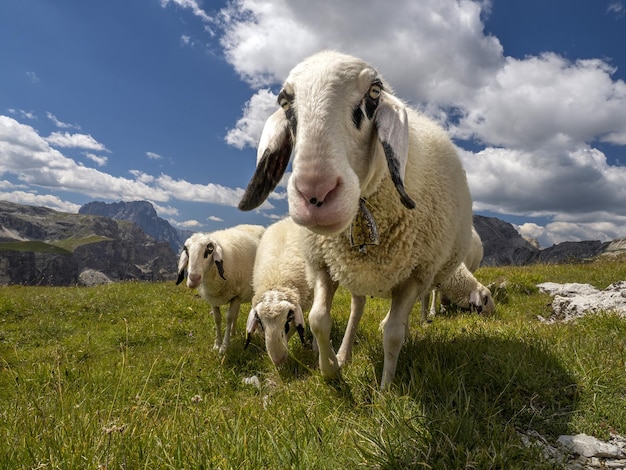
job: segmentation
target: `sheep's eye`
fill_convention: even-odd
[[[212,243],[208,243],[205,249],[204,256],[204,258],[206,258],[214,251],[214,247]]]
[[[287,317],[287,320],[285,324],[285,334],[289,334],[288,333],[290,329],[290,323],[294,320],[295,316],[293,310],[289,310]]]
[[[382,89],[380,85],[378,84],[373,84],[370,86],[369,93],[369,97],[374,100],[378,99],[380,96]]]
[[[290,108],[290,104],[289,100],[284,97],[283,97],[279,99],[279,104],[286,113]]]

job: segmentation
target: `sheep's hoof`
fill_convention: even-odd
[[[332,361],[330,358],[326,361],[320,361],[320,371],[325,379],[330,380],[334,380],[340,377],[340,366],[336,358]]]
[[[337,354],[337,361],[339,368],[341,368],[351,360],[351,355],[346,354],[342,354],[341,352]]]
[[[221,345],[223,346],[219,347],[218,354],[220,355],[224,355],[226,353],[227,347],[226,345]]]

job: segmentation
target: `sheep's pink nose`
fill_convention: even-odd
[[[198,273],[190,274],[192,273],[188,274],[188,284],[192,286],[198,285],[201,279],[201,274],[196,274]]]
[[[280,366],[285,363],[288,356],[288,354],[285,354],[282,353],[278,354],[270,355],[270,356],[273,362],[276,366]]]

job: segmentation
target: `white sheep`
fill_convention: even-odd
[[[218,349],[220,354],[224,354],[229,345],[231,336],[239,313],[241,303],[250,301],[252,297],[252,272],[256,252],[264,227],[255,225],[242,224],[234,227],[210,233],[195,233],[185,241],[178,263],[178,278],[176,284],[180,284],[184,278],[185,268],[188,272],[186,284],[188,288],[198,288],[199,295],[210,304],[215,323],[215,336],[214,349]],[[224,335],[222,340],[220,306],[229,304]]]
[[[430,288],[446,279],[462,261],[469,248],[472,222],[472,203],[464,171],[454,145],[439,125],[407,106],[397,98],[375,69],[362,60],[333,51],[324,51],[307,58],[291,70],[278,96],[279,109],[266,121],[259,144],[256,170],[239,205],[241,210],[251,210],[262,203],[280,180],[293,152],[292,172],[287,189],[290,215],[296,223],[308,228],[304,236],[307,261],[314,274],[314,298],[308,321],[319,346],[319,365],[323,377],[332,378],[339,374],[340,364],[330,342],[332,300],[338,285],[342,285],[357,298],[368,295],[391,298],[391,305],[383,335],[384,361],[381,388],[388,388],[394,377],[410,311],[416,300]],[[364,301],[356,306],[360,318]]]
[[[438,288],[432,290],[430,307],[428,316],[426,309],[428,298],[422,300],[422,322],[426,322],[428,317],[436,314],[437,295],[441,296],[442,309],[445,304],[453,304],[464,309],[468,309],[480,313],[491,314],[495,313],[495,305],[490,290],[476,279],[472,274],[480,265],[484,252],[482,241],[476,230],[472,226],[472,236],[470,248],[463,262],[448,279],[443,282]]]
[[[288,357],[288,341],[296,331],[304,344],[304,312],[310,308],[313,296],[312,287],[301,245],[303,228],[297,225],[288,217],[269,226],[262,236],[257,250],[252,279],[254,293],[247,322],[246,348],[253,333],[260,327],[264,333],[266,348],[269,355],[274,364],[282,365]]]
[[[447,304],[453,304],[461,308],[474,311],[485,314],[493,314],[495,311],[495,305],[490,290],[476,279],[470,270],[466,267],[465,263],[461,263],[452,276],[442,283],[440,287],[441,301],[442,307]]]

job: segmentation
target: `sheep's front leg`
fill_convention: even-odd
[[[430,321],[436,314],[436,301],[438,292],[435,288],[430,291],[426,291],[421,297],[421,323],[424,324]],[[430,299],[430,307],[428,310],[428,306]]]
[[[337,288],[337,283],[333,282],[326,270],[317,270],[315,274],[314,283],[314,297],[312,306],[309,315],[309,324],[318,346],[319,354],[319,365],[322,375],[327,378],[333,378],[337,376],[339,372],[339,365],[331,344],[330,336],[332,321],[331,322],[330,312],[334,295]]]
[[[392,293],[392,297],[391,306],[385,320],[383,334],[383,340],[384,358],[381,385],[382,390],[388,389],[394,378],[400,351],[405,338],[410,312],[420,292],[420,285],[415,279],[409,279],[396,287]]]
[[[226,351],[230,343],[231,336],[234,330],[237,318],[239,313],[241,302],[240,298],[236,298],[231,301],[226,316],[226,323],[223,342],[219,350],[219,354],[224,354]]]
[[[341,367],[346,363],[351,360],[352,351],[358,326],[363,314],[366,297],[353,294],[351,302],[351,312],[341,345],[337,354],[338,365]]]
[[[220,349],[222,344],[221,327],[221,312],[219,306],[213,306],[211,313],[213,315],[215,324],[215,337],[213,349],[216,350]]]

